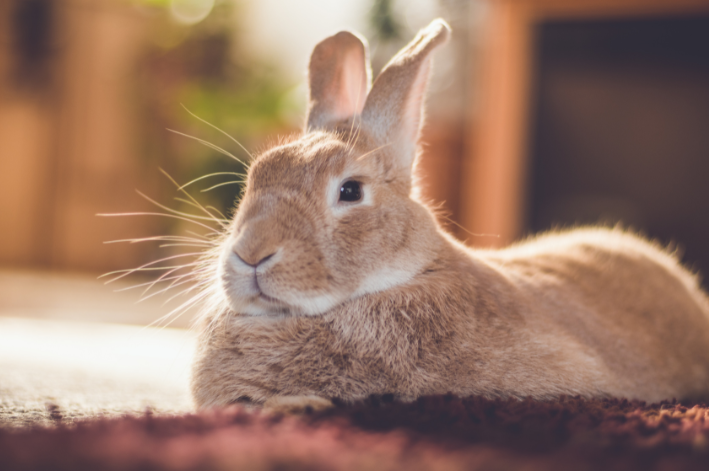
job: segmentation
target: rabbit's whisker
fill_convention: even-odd
[[[362,124],[363,120],[361,114],[355,116],[355,121],[358,117],[359,119],[358,123],[357,121],[357,126],[354,133],[350,140],[350,149],[354,149],[358,141],[361,134]],[[354,119],[353,122],[354,124]]]
[[[197,261],[195,263],[176,266],[151,267],[130,269],[126,269],[118,270],[103,274],[98,277],[99,279],[112,274],[128,272],[139,271],[157,271],[170,269],[175,268],[181,268],[192,265],[197,265]],[[108,284],[112,281],[108,281],[104,284]]]
[[[230,139],[235,143],[252,159],[255,157],[237,140],[232,136],[218,127],[193,113],[183,104],[181,105],[190,115],[221,133]],[[238,161],[244,165],[247,165],[240,161]]]
[[[180,291],[166,300],[163,304],[164,305],[181,296],[188,294],[196,289],[200,289],[200,285],[196,284],[186,288]]]
[[[229,220],[220,210],[210,205],[206,205],[208,206],[204,206],[204,209],[211,210],[218,214],[224,222],[228,222]],[[203,209],[189,200],[183,198],[175,197],[174,200],[184,203],[198,209]],[[214,245],[214,241],[210,241],[210,245]],[[223,227],[225,228],[228,226],[224,225]]]
[[[193,274],[189,273],[181,276],[172,282],[166,287],[163,288],[148,295],[142,295],[138,302],[142,302],[153,297],[164,293],[174,288],[194,281],[192,278],[185,280],[180,281],[180,278],[184,278]]]
[[[361,155],[362,156],[357,157],[356,160],[359,161],[377,152],[378,151],[391,145],[391,143],[387,143]]]
[[[175,130],[167,128],[167,130],[176,134],[195,140],[203,145],[216,151],[235,160],[246,167],[246,164],[235,156],[226,150],[218,146],[207,141],[194,136],[189,135]]]
[[[220,215],[225,221],[229,221],[229,220],[220,210],[213,206],[209,205],[205,206],[206,209],[210,209],[214,211]]]
[[[173,236],[156,236],[154,237],[138,238],[122,239],[109,241],[105,241],[104,244],[123,243],[127,242],[132,244],[136,243],[152,241],[173,242],[187,242],[196,244],[200,244],[206,247],[210,247],[214,244],[211,242],[189,237]]]
[[[105,282],[105,284],[109,284],[119,279],[132,274],[140,272],[145,272],[166,270],[178,268],[176,269],[186,269],[197,264],[185,264],[183,265],[176,266],[158,267],[152,267],[138,268],[130,270],[126,270],[123,275]]]
[[[171,213],[194,219],[200,220],[215,221],[221,223],[225,221],[218,219],[214,217],[210,217],[200,216],[188,213],[178,211],[170,208],[157,202],[141,192],[137,190],[136,191],[139,195],[154,205]]]
[[[203,253],[188,253],[184,254],[180,254],[167,257],[147,263],[137,268],[124,270],[119,270],[107,273],[98,277],[100,278],[120,273],[122,273],[121,275],[106,282],[106,284],[114,282],[122,278],[138,271],[158,270],[175,268],[175,266],[165,267],[155,267],[154,265],[167,261],[190,256],[199,256]],[[189,266],[192,264],[185,264],[184,266]],[[192,263],[197,265],[197,262]]]
[[[242,184],[245,182],[242,180],[239,180],[235,181],[229,181],[214,185],[206,189],[202,189],[201,192],[207,192],[219,187],[235,184]]]
[[[193,223],[198,225],[208,230],[212,233],[217,234],[219,233],[212,227],[208,226],[193,219],[192,219],[171,214],[160,213],[146,212],[133,212],[131,213],[113,213],[97,214],[97,216],[106,217],[112,217],[135,216],[154,216],[167,217],[185,221]]]
[[[445,215],[441,214],[440,216],[457,227],[462,230],[469,235],[473,237],[490,237],[499,238],[502,237],[498,234],[478,233],[474,233],[470,231],[454,220],[449,217]]]
[[[226,225],[212,214],[184,189],[180,189],[180,185],[164,170],[161,167],[160,170],[178,189],[182,193],[191,201],[196,205],[196,207],[219,223],[222,228],[226,228]]]
[[[210,247],[211,245],[203,243],[198,243],[195,242],[191,243],[176,243],[162,244],[158,246],[158,248],[175,247]]]
[[[213,240],[202,234],[200,234],[190,230],[185,230],[185,233],[193,235],[200,239],[207,241],[211,243],[214,243]]]
[[[142,242],[182,242],[195,244],[199,244],[205,247],[212,247],[213,243],[197,239],[191,237],[179,238],[176,236],[171,237],[169,236],[161,236],[159,237],[144,237],[142,238],[128,239],[108,240],[103,243],[106,244],[115,244],[122,243],[126,242],[132,244],[136,244]]]
[[[141,298],[145,296],[156,284],[173,280],[178,280],[185,277],[194,275],[194,270],[190,270],[188,273],[172,276],[168,276],[188,267],[184,266],[177,266],[163,274],[151,283],[149,285],[143,292],[141,295]]]
[[[177,275],[169,277],[163,278],[166,274],[172,273],[177,270],[172,270],[159,278],[155,280],[137,284],[122,288],[114,290],[114,292],[123,292],[143,287],[148,286],[152,287],[154,285],[162,282],[166,282],[182,276],[187,276],[185,275]],[[176,269],[184,268],[181,266]]]
[[[161,327],[166,327],[173,322],[183,314],[190,308],[202,300],[210,294],[210,289],[203,289],[179,306],[150,324],[151,325],[169,319],[171,321]],[[174,299],[178,296],[186,294],[193,290],[196,287],[203,288],[208,285],[204,283],[200,283],[195,286],[182,291],[165,302],[166,303]]]
[[[361,123],[361,117],[359,113],[355,113],[352,119],[352,122],[350,127],[349,136],[353,136],[353,132],[356,121],[359,116]],[[357,97],[355,102],[356,104],[355,109],[359,109],[359,107],[361,96],[361,86],[357,91]],[[353,148],[355,143],[349,142],[349,138],[346,147],[349,150]],[[356,128],[359,129],[359,123]],[[365,82],[367,79],[365,77]],[[366,83],[365,86],[366,89]],[[352,146],[349,145],[352,144]]]
[[[215,176],[230,175],[237,176],[246,177],[247,175],[243,173],[233,172],[217,172],[215,173],[207,174],[192,180],[187,183],[182,185],[178,190],[181,190],[201,180]]]
[[[181,316],[185,312],[204,298],[210,291],[204,290],[191,298],[176,308],[152,322],[145,327],[159,326],[163,328],[167,327]],[[170,321],[163,325],[160,325],[161,322],[168,320]]]

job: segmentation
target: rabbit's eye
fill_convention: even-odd
[[[339,201],[350,202],[356,202],[362,200],[362,192],[361,183],[353,180],[346,181],[341,187],[340,192]]]

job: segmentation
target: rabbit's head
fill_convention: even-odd
[[[435,218],[427,208],[412,197],[412,171],[416,157],[422,105],[432,50],[446,41],[451,30],[443,20],[435,20],[389,62],[370,89],[371,76],[366,41],[349,32],[341,32],[322,41],[314,48],[309,65],[310,98],[305,132],[298,139],[271,149],[256,158],[249,170],[244,196],[220,252],[219,278],[230,307],[237,313],[249,315],[318,315],[339,304],[363,295],[388,289],[406,282],[430,266],[441,237]]]

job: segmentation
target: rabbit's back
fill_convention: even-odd
[[[647,399],[699,395],[709,393],[709,302],[699,286],[697,277],[681,266],[675,255],[650,242],[625,231],[591,228],[559,233],[551,233],[501,251],[483,253],[481,258],[499,270],[513,282],[527,306],[525,316],[530,326],[544,332],[554,332],[562,338],[569,337],[583,351],[598,359],[615,379],[611,384],[620,388],[615,394]]]

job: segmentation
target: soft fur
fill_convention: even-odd
[[[564,394],[588,397],[618,396],[651,401],[702,395],[709,391],[709,304],[695,277],[679,265],[675,257],[654,245],[619,229],[585,229],[546,235],[500,251],[481,251],[466,247],[441,230],[430,208],[416,199],[412,180],[423,97],[432,49],[448,40],[449,27],[440,19],[428,26],[387,65],[370,89],[366,45],[358,36],[343,31],[316,46],[310,64],[310,107],[304,136],[261,154],[250,167],[245,194],[214,263],[217,294],[203,322],[200,346],[193,373],[193,395],[199,408],[247,401],[291,409],[297,404],[319,408],[330,398],[352,401],[374,394],[390,393],[403,400],[449,392],[461,396],[554,398]],[[361,182],[365,195],[359,203],[338,201],[340,186],[349,179]]]

